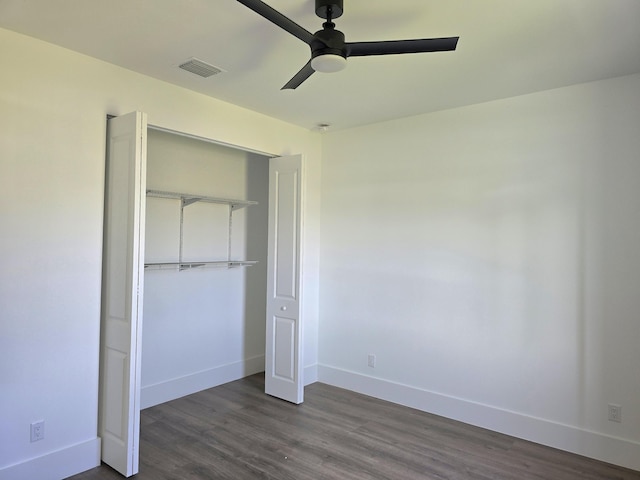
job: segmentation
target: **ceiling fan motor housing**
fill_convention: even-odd
[[[336,30],[332,27],[328,26],[314,34],[314,40],[310,43],[312,58],[323,55],[338,55],[344,58],[347,58],[347,52],[344,34],[340,31]]]
[[[316,0],[315,4],[316,6],[315,11],[317,15],[321,18],[327,19],[329,16],[328,14],[331,10],[331,18],[335,19],[340,17],[343,13],[343,0]]]

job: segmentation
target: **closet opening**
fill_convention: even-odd
[[[264,370],[267,270],[269,157],[186,136],[149,128],[147,142],[145,251],[141,384],[141,408],[149,407]]]

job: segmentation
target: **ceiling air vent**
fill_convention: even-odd
[[[196,58],[192,58],[178,66],[179,68],[205,78],[221,73],[223,70],[212,65],[206,63]]]

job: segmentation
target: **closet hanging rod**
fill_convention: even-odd
[[[233,260],[229,261],[194,262],[167,262],[149,263],[145,264],[145,270],[177,269],[181,270],[208,267],[224,267],[229,268],[246,267],[254,265],[259,262],[255,261],[236,261]]]

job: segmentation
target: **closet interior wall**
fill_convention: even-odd
[[[144,289],[141,388],[141,404],[144,408],[264,370],[268,201],[268,158],[236,149],[156,130],[148,129],[147,190],[175,192],[222,198],[258,201],[257,205],[234,210],[230,227],[228,205],[198,202],[185,207],[183,217],[183,261],[193,262],[230,259],[237,260],[257,260],[257,264],[247,267],[204,267],[181,270],[176,268],[160,269],[145,268]],[[180,200],[147,196],[146,223],[145,263],[177,261],[180,247]]]

